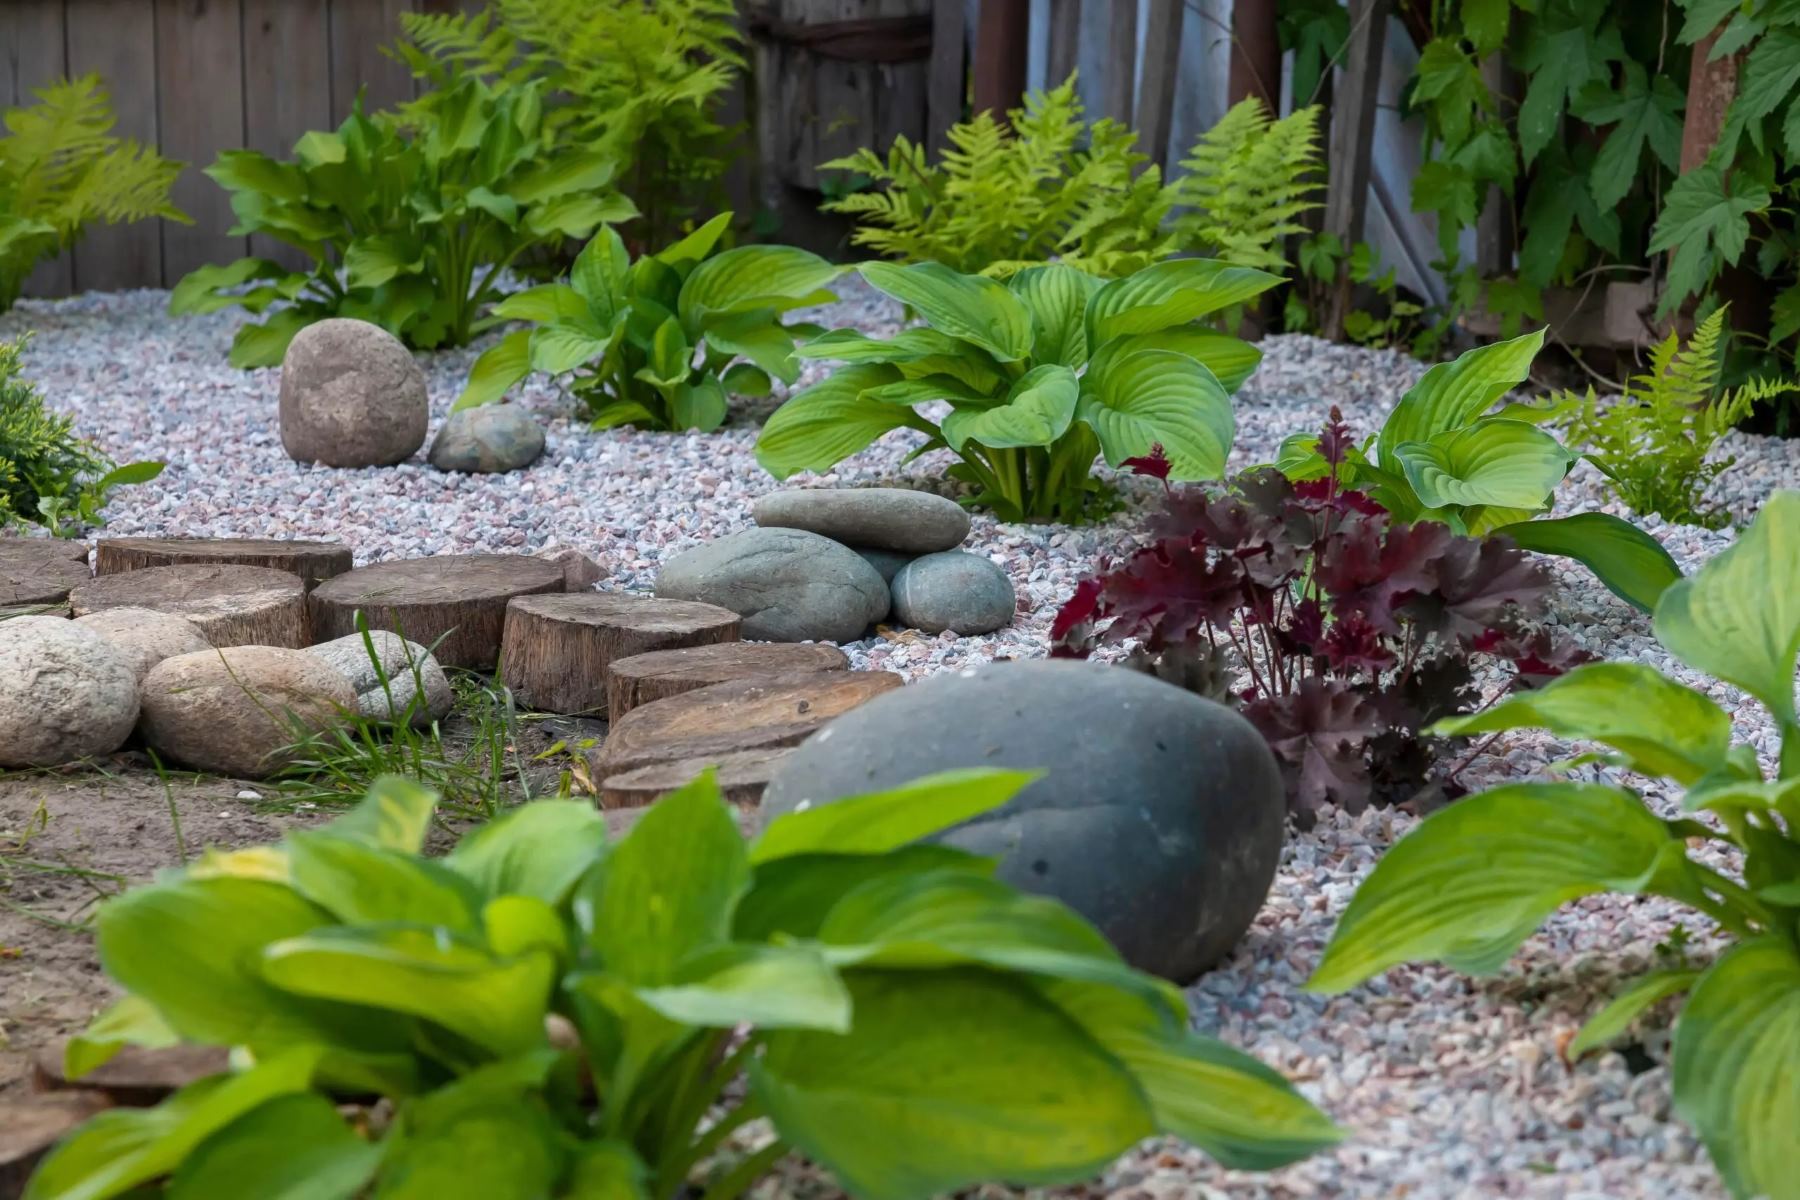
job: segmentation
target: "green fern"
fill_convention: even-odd
[[[1783,380],[1755,380],[1732,391],[1717,388],[1722,362],[1721,343],[1725,311],[1722,307],[1703,320],[1684,349],[1675,333],[1651,350],[1649,373],[1632,378],[1622,395],[1602,403],[1590,387],[1585,396],[1563,393],[1557,400],[1573,409],[1571,440],[1588,448],[1586,455],[1607,477],[1614,493],[1637,515],[1656,514],[1669,521],[1718,528],[1728,521],[1728,513],[1703,506],[1705,490],[1736,460],[1711,457],[1717,441],[1758,404],[1800,390],[1800,385]]]
[[[948,146],[935,166],[920,146],[898,137],[885,158],[866,148],[822,166],[867,177],[880,189],[855,192],[826,202],[822,208],[857,218],[853,241],[884,256],[909,262],[935,260],[964,273],[1007,277],[1023,267],[1055,258],[1100,276],[1126,275],[1174,252],[1174,239],[1161,230],[1170,202],[1157,171],[1136,148],[1136,134],[1109,119],[1087,126],[1073,76],[1059,87],[1027,96],[1024,107],[1008,113],[1010,129],[985,112],[948,130]]]
[[[75,81],[63,80],[35,92],[40,101],[31,107],[8,109],[4,117],[9,136],[0,139],[0,311],[11,307],[35,263],[71,247],[94,220],[115,224],[162,217],[187,223],[189,219],[169,201],[169,192],[182,166],[131,140],[111,136],[115,119],[98,75],[89,75]]]
[[[1323,189],[1318,137],[1320,109],[1306,106],[1279,120],[1273,119],[1259,99],[1252,97],[1232,107],[1216,126],[1202,135],[1182,164],[1185,172],[1171,184],[1175,205],[1184,210],[1174,224],[1174,234],[1183,249],[1241,264],[1281,272],[1287,268],[1286,239],[1309,232],[1299,219],[1318,206],[1317,196]]]

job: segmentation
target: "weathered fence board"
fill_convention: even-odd
[[[242,9],[238,0],[157,0],[156,66],[161,150],[167,156],[191,164],[178,179],[171,195],[176,205],[193,218],[194,225],[162,222],[163,279],[171,283],[204,264],[229,262],[248,253],[248,239],[228,235],[235,221],[227,193],[201,172],[219,150],[245,144],[244,82],[242,72]]]
[[[144,53],[155,44],[155,8],[138,0],[66,0],[67,71],[77,77],[96,72],[105,82],[118,120],[114,132],[147,145],[157,145],[159,134],[155,53]],[[74,251],[73,287],[76,291],[121,289],[162,277],[160,228],[150,221],[128,225],[95,227]]]

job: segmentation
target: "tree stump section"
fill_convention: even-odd
[[[613,660],[609,668],[606,703],[609,719],[616,721],[639,706],[728,681],[792,675],[799,673],[848,671],[849,659],[835,646],[810,643],[733,643],[656,651]]]
[[[22,1195],[26,1182],[40,1161],[58,1140],[95,1114],[110,1107],[107,1097],[97,1092],[77,1091],[37,1095],[23,1095],[0,1101],[0,1196],[15,1197]]]
[[[309,591],[323,581],[353,569],[352,550],[340,544],[317,541],[274,539],[177,538],[101,538],[96,544],[96,574],[103,576],[158,566],[204,564],[251,566],[284,571],[301,577]]]
[[[590,778],[605,780],[649,765],[695,759],[717,760],[720,756],[741,751],[795,746],[831,719],[903,684],[900,675],[882,671],[852,672],[809,672],[772,679],[741,679],[713,685],[637,707],[613,723],[601,747],[589,753]]]
[[[724,798],[735,806],[752,808],[759,804],[763,792],[781,761],[791,752],[788,747],[744,751],[708,758],[687,759],[650,765],[607,778],[600,787],[601,806],[607,810],[646,806],[662,796],[689,784],[708,768],[716,768],[718,785]]]
[[[742,619],[730,610],[710,604],[623,594],[591,593],[530,595],[513,599],[507,606],[500,658],[503,678],[522,706],[532,710],[563,714],[594,713],[605,706],[608,669],[612,661],[655,650],[736,642]]]
[[[0,608],[31,608],[63,604],[73,588],[90,580],[85,543],[46,539],[0,539]]]
[[[113,608],[140,607],[182,616],[194,622],[215,648],[255,645],[302,650],[311,644],[305,585],[300,578],[288,572],[264,567],[200,564],[152,567],[121,574],[100,576],[73,589],[69,598],[76,617]]]
[[[310,596],[312,622],[317,639],[322,642],[357,633],[356,614],[362,612],[370,629],[386,629],[431,649],[441,666],[492,671],[499,658],[507,606],[516,597],[564,590],[562,565],[526,555],[475,554],[438,556],[381,563],[359,568],[321,583]]]
[[[115,1104],[134,1107],[150,1107],[186,1085],[229,1068],[229,1051],[222,1046],[184,1045],[155,1048],[127,1045],[105,1063],[77,1079],[68,1079],[64,1067],[67,1041],[59,1041],[40,1050],[33,1060],[33,1087],[42,1093],[73,1090],[102,1092]]]

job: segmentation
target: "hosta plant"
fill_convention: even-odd
[[[1541,331],[1467,351],[1455,360],[1432,367],[1396,404],[1377,435],[1358,447],[1350,447],[1335,468],[1327,464],[1316,435],[1297,435],[1283,444],[1277,466],[1293,480],[1318,479],[1334,470],[1344,483],[1364,491],[1399,522],[1439,521],[1466,535],[1503,533],[1525,549],[1571,557],[1581,562],[1618,596],[1647,611],[1681,572],[1659,542],[1625,520],[1595,511],[1558,519],[1536,519],[1551,507],[1554,491],[1580,457],[1539,426],[1558,412],[1558,406],[1514,403],[1492,412],[1507,393],[1525,382],[1544,335]]]
[[[1599,1012],[1570,1047],[1575,1054],[1607,1042],[1658,1000],[1686,993],[1672,1039],[1675,1106],[1700,1133],[1725,1183],[1739,1198],[1800,1196],[1800,909],[1800,718],[1795,707],[1796,651],[1800,649],[1800,491],[1775,493],[1737,543],[1664,593],[1653,616],[1657,638],[1683,664],[1740,689],[1764,706],[1780,742],[1775,770],[1766,775],[1756,746],[1733,739],[1734,712],[1644,663],[1614,662],[1583,665],[1541,689],[1438,727],[1444,732],[1470,734],[1531,727],[1604,745],[1603,762],[1654,781],[1654,792],[1682,797],[1673,819],[1622,780],[1520,782],[1472,796],[1429,818],[1388,852],[1353,897],[1310,983],[1316,991],[1341,992],[1401,962],[1435,960],[1472,973],[1494,973],[1553,910],[1570,900],[1597,893],[1655,894],[1693,906],[1734,942],[1714,962],[1644,974]]]
[[[120,1044],[189,1042],[233,1047],[232,1069],[179,1090],[156,1108],[105,1111],[65,1139],[40,1165],[25,1197],[480,1196],[486,1200],[736,1198],[790,1152],[814,1158],[855,1196],[921,1200],[984,1180],[1046,1185],[1088,1177],[1144,1136],[1172,1132],[1234,1167],[1273,1168],[1336,1141],[1337,1129],[1266,1066],[1190,1030],[1179,991],[1127,968],[1093,928],[1055,902],[1023,895],[991,878],[992,861],[913,841],[1002,803],[1034,778],[1027,773],[970,770],[784,817],[747,844],[710,775],[658,801],[616,845],[590,803],[535,801],[468,835],[442,859],[419,856],[435,802],[429,792],[390,776],[347,816],[271,847],[210,855],[103,905],[97,935],[101,962],[127,994],[69,1048],[70,1071],[90,1070]]]
[[[608,225],[578,255],[568,281],[534,287],[496,305],[496,318],[529,321],[533,328],[515,331],[478,359],[456,408],[491,403],[533,371],[566,376],[597,429],[627,423],[654,429],[712,431],[724,423],[728,393],[766,396],[774,378],[790,384],[799,376],[794,342],[814,327],[784,325],[782,313],[836,298],[824,288],[841,269],[810,253],[793,247],[752,245],[711,254],[732,216],[725,212],[659,253],[632,262],[624,242]]]
[[[240,329],[230,359],[238,367],[275,366],[300,328],[329,316],[373,321],[418,350],[462,343],[500,320],[484,311],[505,293],[507,268],[533,249],[588,236],[602,223],[633,217],[634,207],[611,186],[615,164],[604,154],[583,148],[552,150],[544,138],[542,85],[528,84],[495,91],[471,77],[443,96],[412,125],[356,110],[335,133],[312,131],[297,141],[294,162],[282,162],[251,150],[225,151],[207,173],[230,192],[237,223],[232,234],[261,234],[295,247],[312,261],[309,270],[295,272],[267,259],[252,257],[199,269],[180,281],[171,298],[172,313],[201,313],[237,306],[267,319]]]
[[[1553,678],[1579,657],[1536,624],[1551,585],[1546,573],[1501,540],[1458,536],[1442,523],[1397,523],[1366,495],[1325,478],[1296,484],[1263,467],[1238,476],[1226,488],[1171,490],[1164,510],[1151,522],[1149,544],[1095,577],[1083,580],[1051,625],[1052,655],[1084,658],[1102,648],[1129,648],[1128,664],[1239,707],[1263,735],[1284,772],[1291,809],[1306,819],[1323,802],[1358,811],[1371,802],[1418,802],[1454,789],[1454,781],[1427,782],[1442,741],[1422,734],[1434,721],[1475,708],[1474,667],[1486,660],[1508,664],[1515,687]],[[1327,459],[1341,460],[1351,439],[1335,412],[1320,441]],[[1162,476],[1167,460],[1154,454],[1135,468]]]
[[[756,447],[759,461],[779,479],[802,470],[823,471],[895,428],[911,428],[929,435],[923,450],[947,448],[961,458],[947,473],[975,488],[972,503],[992,508],[1002,519],[1080,520],[1101,484],[1089,474],[1097,453],[1114,467],[1161,444],[1176,480],[1218,479],[1236,432],[1230,397],[1261,360],[1255,347],[1200,323],[1278,284],[1277,275],[1202,258],[1164,261],[1110,282],[1063,264],[1029,267],[1003,283],[933,263],[864,265],[860,274],[874,287],[918,313],[927,324],[881,338],[845,328],[804,345],[802,355],[845,363],[824,381],[797,394],[771,416]],[[935,401],[948,401],[951,410],[938,421],[916,408]]]

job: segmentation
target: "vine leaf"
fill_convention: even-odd
[[[1611,76],[1607,64],[1624,58],[1623,44],[1616,24],[1598,25],[1605,8],[1594,5],[1576,5],[1570,0],[1554,0],[1543,9],[1520,50],[1519,66],[1531,76],[1518,116],[1518,135],[1525,165],[1529,166],[1554,138],[1563,112],[1589,82]]]
[[[1622,86],[1616,94],[1599,82],[1585,88],[1574,114],[1595,127],[1614,125],[1595,159],[1590,176],[1593,201],[1603,210],[1613,209],[1631,189],[1646,144],[1665,166],[1675,172],[1679,166],[1684,96],[1669,78],[1660,75],[1651,81],[1640,63],[1626,61]]]
[[[1647,248],[1653,254],[1673,250],[1667,287],[1659,311],[1659,318],[1675,308],[1687,297],[1704,289],[1719,260],[1735,265],[1745,249],[1750,231],[1748,215],[1765,211],[1773,201],[1769,191],[1751,182],[1736,181],[1740,190],[1733,194],[1720,167],[1711,161],[1681,176],[1672,186]]]
[[[1475,114],[1491,107],[1492,97],[1475,63],[1463,49],[1457,39],[1445,37],[1433,40],[1424,47],[1415,73],[1411,99],[1414,107],[1429,100],[1446,143],[1455,147],[1467,140],[1473,127]]]
[[[1756,150],[1762,151],[1764,142],[1764,119],[1788,101],[1800,86],[1800,29],[1781,28],[1770,31],[1750,52],[1743,65],[1739,91],[1720,141],[1719,152],[1728,155],[1734,153],[1742,135],[1747,131]],[[1795,116],[1795,109],[1790,107],[1784,133],[1789,154],[1800,154],[1800,127]]]
[[[1620,223],[1616,209],[1598,204],[1589,189],[1588,179],[1598,177],[1598,162],[1591,147],[1579,144],[1572,153],[1559,144],[1547,149],[1536,171],[1524,208],[1525,236],[1520,248],[1519,262],[1522,278],[1540,288],[1550,283],[1564,257],[1571,232],[1576,223],[1589,240],[1616,256],[1620,248]]]

